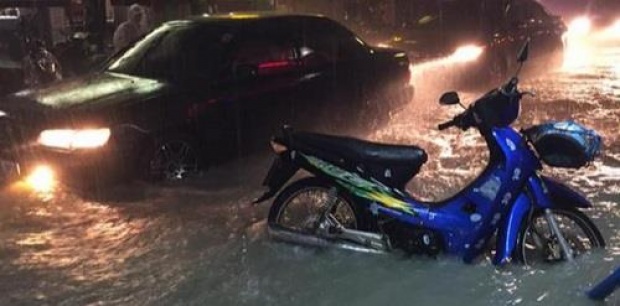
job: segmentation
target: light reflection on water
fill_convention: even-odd
[[[400,256],[374,256],[314,250],[271,242],[265,237],[264,226],[267,204],[254,208],[247,203],[260,192],[258,186],[271,160],[264,155],[214,169],[208,177],[180,187],[136,184],[122,187],[97,197],[76,194],[60,189],[47,198],[22,188],[10,188],[0,193],[0,290],[0,305],[37,304],[87,305],[99,303],[117,305],[381,305],[385,304],[454,305],[528,305],[539,303],[558,305],[590,305],[583,295],[584,290],[620,263],[619,195],[620,167],[620,140],[617,135],[620,106],[617,94],[606,90],[607,82],[617,82],[610,73],[612,60],[620,58],[620,51],[595,58],[599,75],[567,72],[527,80],[523,87],[536,89],[539,97],[524,101],[522,118],[517,125],[526,126],[548,120],[573,118],[599,130],[605,138],[605,150],[601,159],[588,168],[575,171],[546,169],[588,195],[597,207],[589,214],[600,228],[609,245],[607,249],[578,259],[576,263],[543,268],[526,268],[515,265],[497,270],[484,258],[474,265],[466,265],[453,258],[404,258]],[[460,111],[455,107],[440,107],[436,101],[443,88],[433,83],[418,89],[416,98],[407,109],[395,116],[388,126],[368,135],[370,139],[419,145],[429,151],[429,161],[409,187],[426,198],[437,199],[454,193],[481,170],[488,156],[483,143],[474,132],[436,131],[436,125]],[[479,93],[464,93],[462,100],[471,101]],[[620,303],[616,295],[610,304]]]

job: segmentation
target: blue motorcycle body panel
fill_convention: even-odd
[[[493,259],[493,265],[503,265],[509,262],[517,246],[520,230],[523,225],[523,221],[527,218],[528,214],[531,210],[532,205],[531,200],[525,193],[521,193],[511,208],[504,221],[498,230],[498,234],[496,254]]]
[[[470,261],[477,257],[484,248],[489,238],[492,237],[498,227],[511,231],[505,234],[500,233],[500,239],[507,240],[499,243],[513,246],[506,246],[499,256],[510,256],[522,219],[530,208],[531,204],[528,198],[523,194],[523,190],[530,177],[534,176],[540,164],[520,135],[510,128],[497,128],[492,131],[492,136],[497,144],[503,159],[497,163],[488,167],[485,172],[468,187],[452,198],[442,203],[434,204],[423,203],[410,198],[404,198],[413,214],[383,206],[378,207],[378,211],[413,225],[429,228],[440,232],[444,238],[444,246],[447,252],[462,256],[466,261]],[[466,206],[475,207],[474,211],[467,211]],[[515,208],[514,202],[518,203]]]

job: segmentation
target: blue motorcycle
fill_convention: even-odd
[[[353,138],[294,131],[284,127],[282,135],[274,138],[271,145],[277,156],[264,181],[269,190],[254,202],[259,203],[278,195],[271,206],[268,218],[268,230],[271,237],[284,241],[322,247],[333,247],[372,253],[383,253],[398,249],[414,254],[427,254],[433,256],[441,252],[457,255],[467,263],[490,250],[494,253],[493,264],[502,265],[514,259],[526,264],[569,260],[592,249],[605,247],[605,242],[596,226],[581,210],[593,207],[588,200],[562,183],[540,174],[543,162],[550,166],[580,168],[591,162],[600,151],[601,140],[596,132],[571,121],[549,123],[518,131],[509,126],[518,118],[521,98],[530,93],[518,91],[518,72],[506,84],[489,92],[466,108],[462,105],[456,92],[445,93],[440,100],[441,105],[461,105],[465,110],[448,122],[439,125],[439,130],[455,127],[465,130],[476,128],[485,140],[490,152],[490,161],[482,174],[456,196],[438,203],[429,203],[415,199],[405,188],[406,183],[417,174],[427,159],[426,151],[416,146],[392,145],[368,142]],[[313,175],[300,179],[280,190],[301,168]],[[523,46],[517,58],[521,68],[528,56],[529,42]]]

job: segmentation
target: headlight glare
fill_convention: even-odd
[[[46,130],[40,133],[38,141],[39,144],[47,147],[72,150],[70,149],[91,149],[100,147],[106,144],[110,137],[110,130],[106,128],[101,129],[84,129],[80,130],[66,129],[62,129]]]

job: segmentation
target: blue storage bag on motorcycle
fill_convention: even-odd
[[[573,121],[562,121],[558,122],[551,122],[535,126],[526,130],[525,133],[534,146],[541,159],[547,164],[554,167],[571,168],[579,168],[584,166],[593,161],[596,156],[600,153],[601,147],[601,138],[596,131],[587,128]]]

